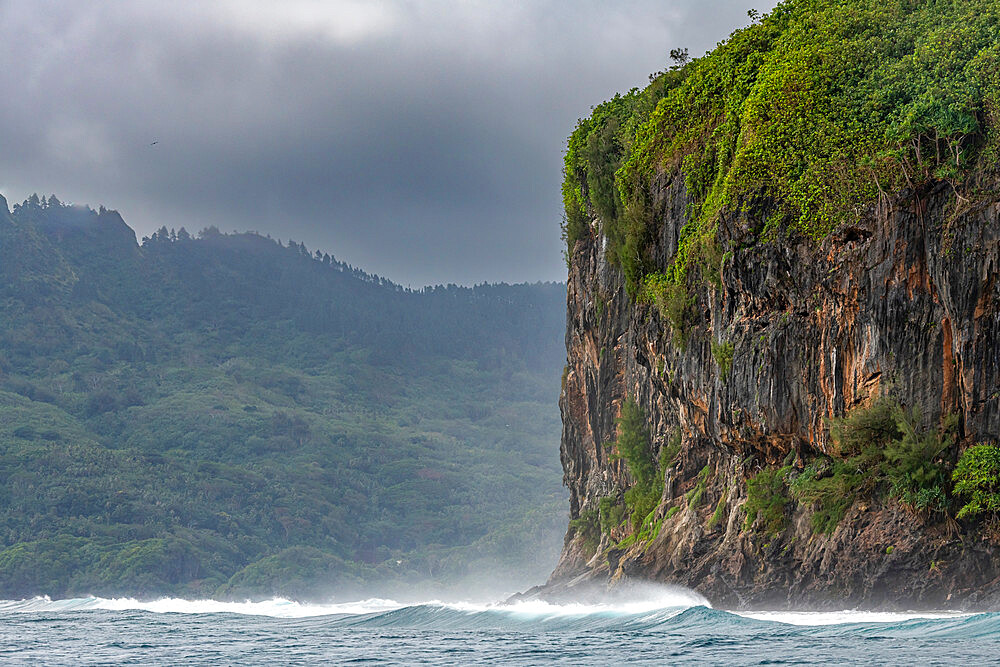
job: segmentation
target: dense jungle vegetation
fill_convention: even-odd
[[[656,302],[665,311],[681,309],[691,263],[717,267],[727,250],[714,247],[719,216],[749,208],[767,214],[756,234],[766,240],[787,232],[817,239],[891,196],[934,179],[952,183],[958,204],[976,196],[976,190],[994,182],[1000,162],[1000,6],[992,0],[785,0],[766,16],[750,11],[753,24],[735,32],[706,56],[688,61],[686,51],[674,50],[674,67],[653,75],[649,87],[628,92],[596,107],[571,135],[565,157],[564,230],[570,253],[575,241],[592,233],[594,220],[609,240],[609,257],[622,267],[630,294]],[[656,229],[655,184],[680,177],[694,198],[676,255],[669,266],[655,266],[647,251]]]
[[[10,212],[0,206],[0,597],[81,595],[286,596],[307,597],[398,592],[404,583],[445,581],[508,588],[544,580],[555,561],[566,521],[557,452],[559,372],[563,364],[564,286],[558,284],[451,286],[410,291],[291,241],[285,244],[254,234],[160,230],[139,244],[117,212],[70,206],[34,196]]]

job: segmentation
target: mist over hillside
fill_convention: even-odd
[[[491,585],[486,570],[504,590],[544,580],[557,556],[566,512],[557,451],[559,377],[565,360],[563,284],[448,286],[409,290],[291,241],[284,244],[261,235],[162,229],[140,243],[116,211],[62,205],[57,198],[31,198],[0,215],[0,597],[87,594],[322,597],[408,584]]]

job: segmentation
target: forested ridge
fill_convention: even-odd
[[[293,242],[282,243],[260,235],[162,229],[140,243],[118,214],[33,196],[9,211],[4,200],[0,213],[0,597],[94,594],[317,597],[389,589],[405,583],[475,580],[483,569],[500,578],[543,578],[553,563],[564,518],[557,453],[559,375],[563,363],[564,287],[560,284],[453,286],[408,290]]]

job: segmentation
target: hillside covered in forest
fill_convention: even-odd
[[[543,579],[558,553],[565,510],[557,452],[559,375],[563,364],[564,288],[563,284],[442,286],[411,291],[292,242],[282,243],[260,235],[162,229],[140,243],[118,214],[34,196],[11,210],[0,200],[0,597],[82,594],[207,597],[349,595],[449,580],[505,589]]]

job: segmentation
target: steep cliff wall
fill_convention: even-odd
[[[597,217],[571,250],[566,340],[568,361],[560,403],[564,422],[561,452],[573,520],[559,565],[544,592],[553,596],[586,582],[611,583],[630,577],[687,585],[724,607],[980,607],[1000,604],[1000,549],[988,524],[954,520],[953,512],[919,511],[887,493],[871,489],[852,494],[843,517],[829,533],[814,528],[815,504],[789,498],[779,530],[765,530],[746,521],[747,484],[757,473],[783,465],[788,480],[832,450],[828,419],[868,408],[881,395],[920,412],[923,428],[934,429],[948,413],[958,415],[953,442],[938,457],[949,470],[963,447],[1000,439],[1000,202],[986,197],[973,204],[957,198],[951,185],[933,182],[870,208],[849,225],[840,225],[822,243],[793,235],[762,239],[765,210],[720,215],[716,245],[726,250],[717,279],[693,280],[683,344],[654,304],[627,295],[622,270],[607,260],[607,238]],[[643,527],[601,515],[601,502],[617,507],[635,481],[608,443],[617,439],[616,420],[627,397],[646,414],[654,457],[680,435],[680,453],[663,468],[663,496]],[[648,249],[653,269],[664,270],[674,258],[691,202],[680,175],[663,170],[653,177],[650,195],[656,231]]]
[[[569,271],[566,368],[561,403],[563,417],[562,460],[571,498],[571,520],[562,558],[544,595],[639,578],[690,585],[719,605],[765,607],[1000,607],[1000,138],[1000,5],[990,0],[946,4],[905,0],[785,0],[699,59],[674,50],[675,65],[650,77],[650,86],[608,100],[579,122],[567,144],[563,193]]]

